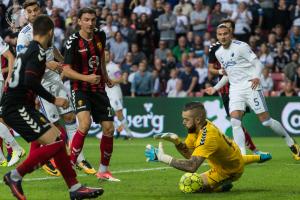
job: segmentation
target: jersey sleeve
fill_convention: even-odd
[[[4,54],[9,48],[9,46],[5,43],[1,37],[0,38],[0,55]]]
[[[213,64],[218,61],[217,60],[215,53],[218,47],[217,46],[213,44],[214,45],[210,46],[209,51],[209,56],[208,54],[209,59],[209,61],[208,59],[209,64]]]
[[[202,136],[194,150],[192,154],[192,156],[198,156],[206,158],[209,158],[215,151],[216,153],[217,147],[216,140],[214,136],[210,134],[204,133],[203,132]]]
[[[27,35],[22,32],[20,32],[18,36],[16,50],[17,56],[20,52],[21,54],[26,48],[29,44],[30,40],[29,42],[26,36]]]
[[[241,56],[250,62],[254,61],[253,60],[257,58],[256,54],[252,51],[249,45],[245,43],[242,43],[240,46],[239,50],[238,50]]]
[[[64,64],[69,65],[73,66],[72,65],[75,57],[76,41],[77,37],[74,33],[73,35],[70,36],[65,45],[64,60]]]

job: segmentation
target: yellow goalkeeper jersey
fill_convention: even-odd
[[[244,162],[241,154],[239,148],[236,143],[228,138],[211,122],[207,119],[207,124],[202,128],[198,134],[189,133],[186,139],[185,138],[185,143],[189,149],[193,149],[192,156],[200,156],[206,158],[208,162],[211,167],[217,170],[221,173],[228,174],[239,173],[243,172]]]

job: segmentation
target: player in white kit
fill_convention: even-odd
[[[245,137],[241,125],[241,120],[247,104],[257,115],[263,126],[269,127],[271,129],[277,134],[283,137],[293,154],[294,160],[300,160],[300,150],[299,145],[295,143],[295,140],[291,137],[289,135],[278,121],[270,117],[260,83],[261,72],[264,67],[255,54],[251,49],[249,45],[241,41],[233,40],[229,28],[224,24],[220,24],[217,29],[217,38],[222,45],[216,52],[215,54],[225,71],[227,75],[225,76],[213,87],[206,89],[207,94],[212,94],[222,87],[229,81],[230,85],[229,94],[229,107],[231,119],[231,123],[233,130],[233,136],[235,141],[239,146],[244,155],[246,151],[245,146]]]
[[[128,126],[127,121],[123,114],[123,95],[121,89],[120,84],[123,80],[122,77],[122,73],[119,65],[113,62],[112,55],[107,51],[105,51],[106,70],[109,77],[114,85],[112,88],[105,86],[105,90],[110,101],[111,106],[113,109],[117,118],[117,121],[115,118],[115,122],[116,126],[114,127],[122,127],[116,129],[122,130],[120,129],[124,128],[126,135],[127,138],[132,138],[133,136],[131,131]]]
[[[47,68],[44,75],[42,82],[43,87],[54,96],[58,96],[64,98],[69,99],[69,97],[60,76],[60,72],[62,71],[62,63],[64,59],[58,50],[53,46],[46,51],[46,64]],[[69,141],[71,141],[77,129],[76,118],[72,105],[65,109],[58,107],[39,97],[40,109],[44,115],[48,118],[51,123],[53,123],[59,127],[58,121],[62,118],[64,120],[67,134]],[[33,38],[33,33],[32,24],[36,17],[40,16],[40,7],[36,0],[28,0],[24,2],[23,7],[25,10],[26,17],[29,22],[25,27],[23,27],[18,36],[17,45],[17,54],[22,52]],[[95,174],[96,172],[94,168],[88,163],[84,157],[82,152],[78,157],[77,163],[77,167],[84,170],[85,173],[90,174]],[[49,163],[42,168],[49,174],[55,176],[59,175],[59,172]],[[33,144],[31,147],[35,148]]]
[[[9,162],[8,163],[1,149],[0,147],[0,167],[4,167],[9,166],[9,167],[15,164],[19,161],[21,157],[25,155],[25,152],[23,148],[19,145],[15,139],[11,134],[8,128],[4,123],[1,117],[0,120],[0,138],[4,139],[4,142],[8,145],[12,147],[13,151],[12,156]],[[6,80],[4,82],[4,78],[2,74],[2,67],[1,58],[0,61],[0,100],[1,100],[3,92],[3,90],[9,80],[10,80],[13,69],[14,57],[12,53],[10,52],[9,47],[3,40],[0,36],[0,56],[2,55],[6,58],[8,59],[8,75]],[[0,115],[2,115],[2,110],[0,106]]]

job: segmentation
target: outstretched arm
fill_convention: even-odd
[[[189,159],[179,159],[173,158],[170,163],[169,165],[177,169],[184,171],[193,173],[197,171],[197,170],[201,165],[204,162],[205,158],[203,157],[197,156],[193,156]]]
[[[181,142],[177,145],[175,145],[176,148],[179,153],[187,159],[191,158],[192,152],[192,150],[188,148],[186,144],[182,142]]]

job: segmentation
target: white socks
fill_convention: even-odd
[[[285,140],[287,145],[290,147],[295,144],[294,140],[290,136],[283,127],[278,121],[271,118],[269,120],[265,121],[262,123],[263,125],[268,127],[272,129],[277,135],[284,137]]]
[[[232,127],[233,137],[235,142],[239,147],[241,151],[241,154],[244,155],[246,154],[245,136],[245,135],[241,126],[241,121],[237,119],[233,118],[231,118],[231,123]]]
[[[13,150],[13,151],[17,151],[21,149],[20,145],[19,145],[15,139],[11,134],[9,130],[4,124],[0,122],[0,137],[4,139],[5,143],[11,146]]]
[[[108,170],[108,166],[107,166],[100,164],[99,170],[97,171],[102,172],[106,172]]]
[[[15,169],[11,171],[11,175],[10,175],[12,180],[16,182],[22,180],[22,176],[20,175],[16,169]]]

